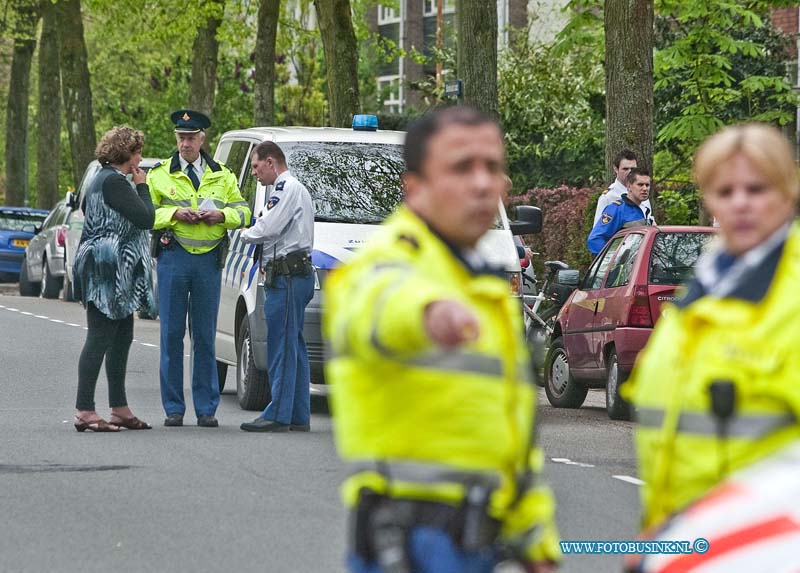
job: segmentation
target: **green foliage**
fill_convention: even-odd
[[[698,221],[698,196],[696,190],[690,190],[689,192],[669,189],[662,189],[658,195],[659,222],[663,222],[673,225],[696,225]]]
[[[798,102],[797,96],[786,79],[784,62],[787,52],[787,40],[769,25],[769,8],[773,3],[759,0],[747,2],[712,2],[661,0],[657,3],[657,49],[654,60],[657,140],[659,146],[688,161],[699,143],[724,125],[744,121],[757,121],[785,125],[792,120]]]
[[[603,69],[597,62],[586,59],[575,53],[558,50],[551,46],[530,45],[527,41],[520,41],[501,54],[499,87],[500,119],[505,132],[510,174],[517,190],[566,184],[579,187],[598,183],[598,174],[603,174],[604,140],[604,88]]]

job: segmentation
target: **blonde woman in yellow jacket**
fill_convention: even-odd
[[[695,156],[694,173],[707,210],[719,224],[719,236],[700,259],[684,299],[666,310],[623,391],[636,407],[638,425],[636,436],[643,491],[644,526],[651,529],[661,526],[672,515],[683,510],[734,471],[757,462],[800,438],[800,297],[796,294],[800,280],[800,228],[793,223],[800,187],[792,147],[776,128],[755,124],[726,128],[705,142]]]

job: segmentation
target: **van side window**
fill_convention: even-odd
[[[237,180],[241,181],[242,168],[248,157],[251,143],[248,141],[234,141],[231,145],[227,158],[222,161],[236,176]]]
[[[606,280],[606,288],[610,288],[624,286],[629,283],[634,264],[644,238],[642,234],[629,234],[623,241],[617,253],[617,256]]]
[[[242,178],[242,181],[240,185],[240,190],[243,197],[248,203],[254,220],[261,213],[256,209],[255,202],[257,194],[257,182],[256,178],[252,176],[250,169],[250,163],[249,159],[246,165],[246,170]]]

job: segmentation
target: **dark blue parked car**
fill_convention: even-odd
[[[7,280],[18,280],[21,262],[25,254],[25,250],[30,240],[47,216],[49,212],[45,210],[16,207],[0,207],[0,279]]]

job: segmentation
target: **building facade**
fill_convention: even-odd
[[[393,4],[377,6],[371,14],[373,28],[377,31],[380,37],[391,41],[405,53],[416,53],[425,56],[425,63],[419,63],[416,58],[400,56],[382,66],[376,79],[378,86],[378,96],[382,111],[388,113],[402,113],[409,106],[415,106],[422,102],[422,90],[410,89],[426,81],[433,81],[436,71],[433,57],[436,52],[436,43],[438,16],[438,2],[442,3],[443,20],[442,25],[444,48],[455,47],[456,0],[396,0]],[[526,31],[531,42],[549,42],[562,29],[568,18],[564,10],[568,0],[496,0],[498,17],[498,49],[506,47],[514,30]]]

